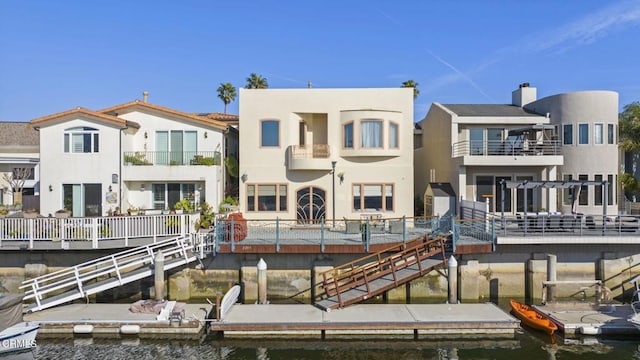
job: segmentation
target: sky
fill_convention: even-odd
[[[537,88],[539,98],[560,93],[589,90],[612,90],[619,93],[620,108],[640,98],[640,0],[559,0],[355,1],[214,1],[114,0],[102,1],[0,0],[0,121],[26,121],[81,106],[96,110],[142,98],[142,91],[149,91],[149,102],[187,112],[224,112],[224,105],[215,92],[222,82],[242,88],[251,72],[267,78],[270,88],[306,88],[311,81],[313,88],[351,88],[398,87],[407,79],[416,81],[421,94],[415,99],[414,120],[423,119],[432,103],[511,103],[511,92],[525,81]],[[227,113],[238,114],[238,98],[227,107]]]

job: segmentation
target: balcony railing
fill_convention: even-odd
[[[330,149],[328,144],[311,144],[309,145],[291,145],[291,154],[292,158],[330,158]]]
[[[125,165],[141,166],[158,165],[165,165],[169,166],[180,165],[202,165],[206,166],[221,165],[221,153],[218,151],[185,151],[181,152],[163,151],[138,151],[134,152],[124,152],[123,157],[123,161]]]
[[[560,141],[556,140],[530,141],[526,140],[514,141],[507,140],[503,141],[497,140],[478,141],[472,140],[465,140],[453,144],[452,149],[452,157],[471,156],[539,156],[560,155]]]

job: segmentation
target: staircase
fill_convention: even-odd
[[[324,292],[316,302],[316,306],[326,311],[347,306],[365,300],[420,277],[435,269],[444,267],[446,263],[445,245],[448,236],[444,235],[431,239],[426,235],[403,244],[395,246],[337,267],[321,274],[322,280],[320,286]]]
[[[169,239],[152,244],[130,249],[93,260],[71,267],[24,281],[20,287],[25,290],[24,300],[32,299],[36,301],[28,306],[27,311],[32,312],[41,310],[78,299],[126,284],[153,275],[154,271],[155,258],[161,251],[164,258],[164,270],[168,270],[199,260],[190,236],[186,235]]]

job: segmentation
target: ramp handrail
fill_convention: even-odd
[[[398,285],[397,271],[417,263],[421,274],[423,271],[421,261],[439,254],[442,256],[442,265],[446,265],[445,244],[446,235],[429,240],[426,235],[403,245],[390,247],[375,254],[369,255],[321,273],[323,281],[322,286],[327,296],[336,295],[341,307],[346,305],[341,298],[341,293],[365,284],[367,293],[371,295],[370,282],[388,274],[393,274],[394,285]],[[381,257],[386,252],[395,252],[389,256]]]
[[[49,294],[75,288],[84,296],[84,291],[83,287],[85,283],[103,276],[114,275],[122,282],[122,274],[128,272],[122,270],[131,270],[147,264],[154,264],[155,256],[160,250],[166,258],[176,255],[188,259],[188,251],[193,250],[193,246],[189,240],[189,236],[174,238],[109,255],[67,268],[24,281],[19,288],[26,289],[24,299],[34,298],[39,307],[42,299]]]

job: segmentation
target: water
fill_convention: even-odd
[[[592,337],[577,339],[565,339],[557,336],[553,338],[526,331],[517,333],[515,337],[504,339],[473,339],[463,338],[410,340],[382,338],[359,340],[320,340],[315,338],[223,340],[210,338],[197,341],[159,340],[142,340],[135,338],[124,340],[92,339],[39,339],[37,348],[31,353],[22,354],[17,359],[62,359],[71,360],[92,359],[135,360],[158,359],[170,360],[177,359],[202,359],[225,360],[256,359],[266,360],[289,359],[345,359],[349,360],[362,359],[439,359],[503,359],[507,360],[570,359],[640,359],[640,337],[628,339],[599,339]]]

